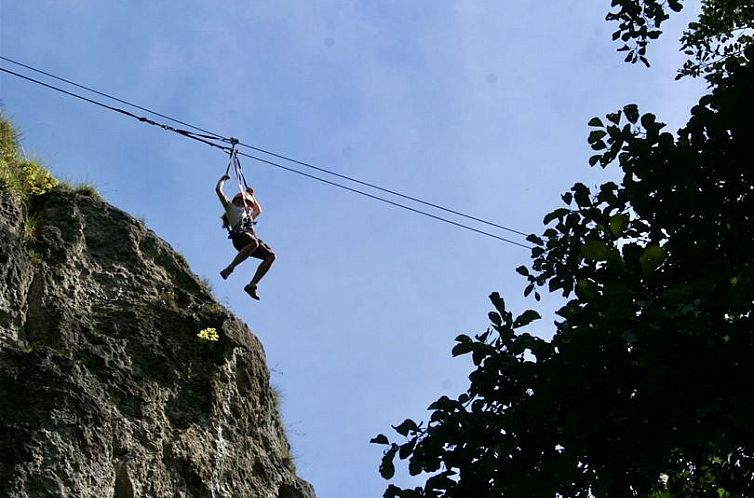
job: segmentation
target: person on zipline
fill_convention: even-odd
[[[226,173],[218,182],[215,190],[225,210],[223,217],[223,226],[229,230],[229,236],[238,253],[228,266],[219,273],[224,280],[234,271],[235,267],[244,261],[250,256],[262,260],[257,269],[250,283],[245,286],[244,290],[254,299],[259,300],[260,298],[257,292],[257,284],[267,272],[275,259],[275,254],[269,246],[256,236],[253,225],[261,212],[261,206],[254,196],[254,190],[249,186],[243,194],[239,192],[230,201],[226,196],[223,190],[224,182],[230,178]]]

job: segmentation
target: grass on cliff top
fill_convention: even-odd
[[[72,185],[60,181],[46,168],[39,161],[26,158],[20,151],[18,134],[10,121],[0,112],[0,183],[13,195],[25,201],[30,197],[43,194],[58,186],[68,191],[80,193],[94,198],[101,199],[100,195],[92,186],[84,184]]]
[[[18,135],[12,124],[0,113],[0,182],[14,195],[26,200],[30,196],[43,194],[58,185],[59,181],[45,168],[38,161],[28,160],[19,153]]]

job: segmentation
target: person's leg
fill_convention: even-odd
[[[230,264],[219,273],[224,280],[232,273],[236,266],[245,261],[248,257],[252,255],[259,246],[258,240],[254,237],[249,235],[250,236],[244,237],[242,241],[238,241],[234,240],[234,246],[237,241],[239,245],[245,243],[238,252]]]
[[[275,253],[271,253],[265,257],[258,267],[250,283],[252,286],[256,287],[258,283],[267,272],[271,266],[275,259]]]
[[[268,245],[260,241],[258,249],[252,254],[254,257],[262,259],[251,281],[244,289],[252,298],[259,299],[257,288],[258,283],[267,272],[276,258],[275,254]]]

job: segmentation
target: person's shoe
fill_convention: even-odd
[[[256,300],[260,300],[260,298],[257,292],[257,286],[255,285],[249,284],[244,287],[244,291],[248,294],[254,299]]]
[[[226,268],[220,272],[220,276],[224,279],[223,280],[227,279],[230,274],[231,274],[233,270],[228,268]]]

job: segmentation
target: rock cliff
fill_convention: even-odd
[[[312,486],[297,478],[260,342],[243,323],[215,301],[207,287],[191,272],[183,258],[137,220],[91,195],[59,187],[22,203],[0,185],[0,456],[0,496],[14,498],[51,497],[102,498],[167,497],[213,497],[314,498]],[[218,341],[202,340],[197,334],[205,328],[216,328]]]

